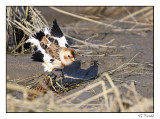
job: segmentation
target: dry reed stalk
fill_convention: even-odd
[[[130,15],[131,15],[131,16],[134,22],[137,24],[137,22],[136,18],[132,15],[131,14],[131,12],[125,7],[122,8],[125,9],[129,15]]]
[[[112,74],[119,69],[120,69],[129,65],[132,60],[138,55],[140,54],[140,52],[138,53],[133,57],[132,57],[130,61],[129,59],[129,62],[123,64],[118,67],[117,68],[107,72],[110,74]]]
[[[114,26],[110,24],[108,24],[101,22],[91,19],[78,15],[71,13],[65,11],[57,8],[55,7],[48,7],[50,8],[61,13],[74,17],[84,20],[95,23],[109,27],[114,28],[119,28],[116,26]]]
[[[149,11],[142,16],[138,18],[138,21],[143,20],[150,16],[153,16],[153,9]]]
[[[96,28],[81,28],[77,26],[77,23],[74,27],[70,26],[67,26],[67,28],[61,28],[67,30],[72,30],[70,29],[74,30],[78,35],[78,31],[82,30],[85,31],[94,31],[95,32],[100,31]]]
[[[115,23],[121,23],[132,24],[136,24],[138,26],[152,26],[154,25],[149,22],[139,22],[139,19],[138,21],[139,18],[137,18],[137,22],[133,21],[129,21],[129,20],[122,21],[117,19],[109,18],[105,18],[105,20],[110,21],[115,21]],[[145,15],[145,14],[144,13],[144,15]],[[143,17],[143,16],[142,15],[142,17]]]
[[[120,95],[120,94],[117,88],[112,81],[109,75],[107,74],[105,75],[113,89],[118,102],[120,107],[120,109],[123,113],[124,109],[124,106],[123,108],[122,101]]]
[[[11,23],[17,27],[18,28],[24,31],[27,35],[31,35],[32,33],[33,32],[29,29],[28,29],[23,25],[17,21],[16,20],[12,21],[8,19],[6,20]]]
[[[105,91],[103,91],[103,92],[91,97],[92,98],[89,98],[76,105],[75,108],[77,108],[81,107],[81,106],[86,104],[94,100],[107,94],[113,92],[113,88],[111,88]]]
[[[102,86],[102,88],[103,92],[99,94],[96,94],[94,90],[92,89],[94,88],[98,86],[99,85],[95,85],[93,84],[87,87],[90,87],[93,92],[94,92],[95,96],[92,97],[87,99],[87,100],[84,101],[86,102],[82,101],[81,102],[79,106],[79,104],[74,107],[78,108],[83,105],[85,104],[89,105],[87,103],[96,99],[98,99],[98,98],[103,96],[105,99],[105,105],[106,109],[108,109],[107,106],[108,106],[108,102],[107,93],[108,93],[113,89],[109,90],[106,90],[105,82],[103,81],[99,81],[102,83],[98,84]],[[83,91],[79,94],[78,93],[77,97],[76,96],[71,98],[69,101],[72,102],[76,97],[77,99],[78,95],[82,94],[84,92],[91,89],[85,88],[84,91]]]
[[[44,27],[48,26],[48,24],[46,20],[44,18],[40,13],[40,12],[33,7],[30,7],[31,11],[38,19],[39,20],[35,19],[38,21],[42,24],[43,28]],[[35,18],[35,17],[34,16],[34,18]],[[41,26],[41,25],[40,24],[40,26]]]
[[[120,19],[120,21],[123,21],[128,19],[139,14],[140,14],[153,8],[154,7],[147,7],[143,8],[130,14],[129,15],[124,17],[125,18]]]
[[[89,56],[89,53],[86,53],[82,54],[78,54],[78,56],[82,56],[95,57],[107,57],[105,56],[109,57],[107,56],[112,57],[123,57],[123,55],[122,54],[110,55],[104,54],[98,55],[94,55],[90,54]],[[92,52],[91,51],[91,53],[92,53]]]
[[[115,42],[115,39],[111,39],[111,40],[104,44],[106,45],[111,44],[114,40]]]
[[[78,79],[83,80],[87,80],[89,79],[84,79],[75,77],[64,75],[65,78]]]
[[[131,107],[128,107],[130,108],[123,111],[125,112],[146,112],[144,113],[149,112],[153,112],[153,99],[151,99],[153,98],[149,99],[144,98],[135,105]]]
[[[154,25],[150,23],[146,23],[138,22],[138,19],[136,24],[134,21],[127,21],[115,20],[118,22],[122,23],[135,24],[139,26],[152,26]]]
[[[64,99],[57,100],[56,103],[58,103],[62,102],[66,100],[74,97],[77,96],[83,92],[87,90],[92,89],[92,88],[102,84],[102,82],[100,81],[97,83],[96,83],[89,87],[86,87],[86,88],[79,91],[74,94],[72,94],[63,98]]]
[[[76,38],[70,37],[72,36],[64,35],[69,38],[70,38],[75,41],[82,44],[86,45],[86,44],[90,47],[95,48],[99,48],[103,47],[104,48],[109,48],[107,47],[111,48],[115,48],[115,46],[109,46],[100,44],[96,44],[90,43],[80,40]]]
[[[107,54],[95,55],[89,55],[85,53],[86,54],[79,54],[77,55],[82,56],[93,57],[93,56],[100,57],[105,57],[106,55]]]
[[[105,92],[107,90],[104,80],[102,83],[102,87],[104,99],[106,111],[109,112],[109,107],[108,109],[109,106],[107,93],[106,95]]]
[[[112,30],[117,32],[128,31],[135,32],[144,31],[150,31],[154,29],[152,28],[140,28],[132,29],[134,28],[130,28],[128,29],[114,29]]]
[[[51,79],[50,77],[50,83],[53,89],[57,92],[56,88],[55,88]]]
[[[129,90],[133,92],[135,97],[136,102],[139,102],[139,100],[141,97],[137,92],[133,83],[131,83],[131,86],[128,86],[128,85],[124,83],[125,84],[121,84]]]
[[[26,39],[26,36],[23,36],[22,40],[20,42],[17,46],[18,47],[16,47],[10,52],[13,53],[14,52],[23,45]],[[23,50],[22,49],[22,51],[23,51]]]

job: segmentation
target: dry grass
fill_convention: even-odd
[[[7,52],[13,54],[13,53],[15,54],[19,53],[23,54],[27,51],[26,50],[24,46],[25,40],[32,34],[49,25],[47,23],[45,20],[37,10],[33,7],[7,7],[7,14],[6,18],[7,28],[6,36],[7,36],[6,42],[7,46]],[[9,43],[10,41],[14,43]]]
[[[48,90],[46,94],[43,96],[39,96],[35,99],[31,101],[29,100],[28,99],[26,95],[29,93],[35,93],[38,91],[28,89],[24,87],[20,86],[16,86],[13,84],[7,84],[7,89],[11,90],[15,90],[19,91],[23,93],[23,100],[21,99],[17,99],[11,95],[7,93],[7,112],[153,112],[153,99],[148,99],[141,96],[136,92],[133,82],[131,85],[123,84],[121,85],[124,87],[129,91],[125,94],[121,94],[123,93],[119,90],[119,85],[115,86],[112,80],[108,74],[104,73],[98,77],[93,83],[85,88],[67,96],[57,99],[56,100],[57,96],[50,90]],[[92,89],[93,90],[100,85],[102,91],[84,100],[79,101],[78,103],[74,103],[74,100],[78,100],[79,96]],[[110,86],[111,87],[107,87],[105,83],[106,81],[109,82]],[[102,98],[98,102],[95,100]],[[37,93],[38,96],[42,93]]]

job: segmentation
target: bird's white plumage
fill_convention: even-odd
[[[50,28],[46,27],[48,28],[44,28],[43,30],[45,35],[48,35],[46,34],[51,35],[50,32]]]
[[[42,51],[40,52],[44,55],[43,60],[46,62],[50,62],[51,59],[54,59],[52,58],[46,53],[44,49],[42,49],[42,47],[40,45],[40,41],[32,37],[30,37],[26,42],[26,43],[30,42],[31,43],[38,48],[36,49],[40,51]]]
[[[42,65],[44,68],[44,72],[51,72],[53,67],[53,63],[46,63],[48,64],[42,63]]]
[[[57,37],[54,38],[57,40],[60,47],[66,47],[65,43],[66,44],[68,45],[66,38],[64,36],[59,38]]]
[[[40,49],[40,44],[38,40],[32,37],[28,37],[30,38],[25,42],[27,43],[31,43],[38,48],[39,47]]]
[[[26,43],[30,42],[31,43],[35,46],[36,46],[38,51],[40,51],[43,55],[43,61],[42,66],[44,67],[44,71],[46,72],[50,72],[54,70],[52,69],[60,69],[64,68],[64,65],[61,65],[64,63],[65,65],[69,65],[73,62],[69,61],[65,61],[64,57],[61,57],[65,55],[61,52],[61,56],[60,57],[61,61],[58,60],[54,58],[49,54],[46,51],[44,47],[42,49],[41,44],[41,43],[43,44],[42,38],[43,40],[44,36],[47,42],[47,43],[46,45],[46,41],[44,45],[45,45],[49,48],[51,45],[51,43],[54,43],[55,39],[58,43],[58,47],[68,48],[69,46],[69,45],[61,30],[58,25],[55,19],[53,23],[54,24],[52,28],[49,27],[45,28],[44,28],[40,31],[36,33],[30,37],[29,38],[26,42]],[[49,37],[46,36],[50,35],[49,36]]]

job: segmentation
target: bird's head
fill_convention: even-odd
[[[75,60],[75,50],[71,48],[65,48],[60,54],[60,58],[63,64],[67,66],[67,65],[71,65]]]

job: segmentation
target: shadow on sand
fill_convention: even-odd
[[[79,61],[75,61],[72,65],[65,67],[63,71],[65,75],[72,77],[75,77],[75,79],[73,78],[65,78],[62,83],[70,82],[75,83],[83,82],[81,81],[84,79],[90,79],[96,76],[97,76],[98,72],[98,66],[96,61],[94,61],[94,64],[88,68],[86,69],[81,69],[81,62]]]

